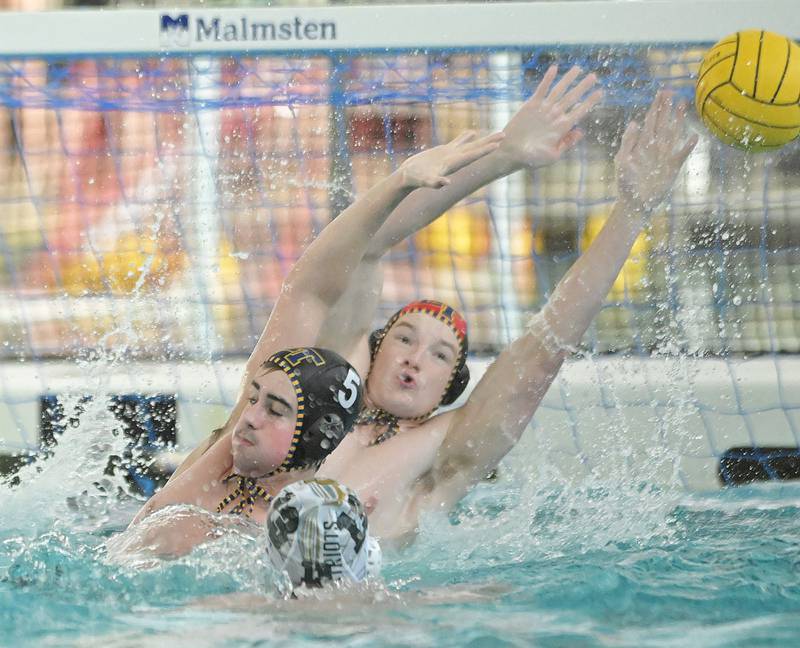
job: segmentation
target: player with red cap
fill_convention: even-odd
[[[332,311],[320,340],[341,352],[366,376],[365,404],[355,428],[322,466],[317,476],[334,479],[355,489],[370,514],[370,529],[383,540],[409,541],[419,529],[419,514],[424,511],[448,511],[476,483],[484,478],[517,443],[565,359],[577,346],[601,306],[650,213],[663,200],[697,139],[685,136],[682,126],[685,107],[675,108],[668,94],[659,93],[641,126],[629,124],[616,159],[618,196],[604,229],[559,283],[545,307],[532,317],[524,334],[500,353],[460,407],[437,412],[438,406],[452,404],[470,380],[466,364],[467,334],[465,318],[449,305],[430,301],[412,302],[395,313],[384,326],[369,335],[369,319],[376,310],[382,280],[377,261],[392,244],[462,197],[500,172],[551,161],[576,140],[574,122],[593,101],[579,99],[589,90],[591,75],[570,89],[563,79],[578,79],[572,70],[550,89],[553,71],[506,128],[506,139],[492,159],[481,160],[454,178],[452,184],[434,195],[417,192],[396,210],[376,237],[350,285],[350,291]],[[573,106],[554,122],[547,119],[566,105]],[[509,156],[517,162],[503,167],[503,155]],[[541,124],[549,123],[553,130],[547,134]]]
[[[600,307],[651,212],[662,202],[697,139],[684,135],[685,106],[675,107],[669,94],[659,92],[641,125],[631,121],[624,133],[616,160],[618,196],[603,230],[562,279],[544,308],[532,318],[524,334],[500,353],[461,406],[436,412],[441,405],[452,404],[469,382],[466,358],[468,349],[466,320],[452,306],[435,301],[416,301],[401,308],[385,325],[369,334],[382,291],[381,257],[395,244],[419,230],[463,198],[493,180],[523,168],[536,168],[555,162],[583,136],[578,125],[600,98],[595,76],[573,68],[556,81],[557,69],[551,66],[532,95],[508,123],[497,148],[448,176],[447,182],[419,188],[400,201],[380,228],[371,232],[359,262],[338,273],[304,253],[287,280],[291,288],[338,280],[336,299],[326,299],[323,308],[298,310],[296,317],[274,322],[281,328],[312,327],[318,334],[309,339],[309,328],[297,342],[335,349],[366,378],[363,408],[353,430],[323,464],[316,475],[343,483],[357,493],[369,514],[372,533],[381,538],[408,539],[416,533],[422,510],[448,510],[477,482],[490,472],[518,441],[569,352],[577,347]],[[313,244],[332,253],[351,236],[363,237],[365,232],[346,229],[338,217]]]

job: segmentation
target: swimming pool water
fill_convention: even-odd
[[[257,537],[238,535],[199,548],[190,556],[142,570],[107,563],[103,541],[132,517],[136,504],[106,501],[107,512],[72,510],[56,519],[34,510],[25,519],[10,517],[3,507],[9,490],[5,489],[0,506],[0,576],[0,642],[4,645],[153,646],[185,641],[197,646],[227,645],[264,646],[290,641],[293,646],[529,646],[739,646],[788,645],[800,639],[800,487],[788,485],[723,491],[706,495],[689,495],[648,488],[543,488],[508,470],[497,484],[480,485],[450,517],[428,516],[416,543],[406,549],[385,552],[384,581],[363,590],[325,593],[322,600],[279,601]]]

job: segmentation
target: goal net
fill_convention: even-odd
[[[535,172],[521,172],[476,193],[388,255],[380,321],[407,300],[422,297],[449,301],[465,314],[476,354],[493,354],[517,334],[601,228],[615,196],[613,158],[626,123],[643,112],[660,86],[691,103],[696,72],[706,47],[732,31],[759,26],[800,37],[800,22],[790,0],[698,3],[687,22],[688,3],[506,3],[424,6],[85,12],[5,15],[0,42],[0,324],[1,454],[37,449],[46,398],[67,389],[81,390],[88,365],[74,363],[103,357],[107,389],[118,394],[174,395],[179,443],[191,444],[219,422],[235,394],[238,370],[262,330],[286,273],[315,235],[348,204],[412,153],[448,140],[465,129],[500,129],[552,64],[596,72],[605,90],[604,102],[586,119],[584,140],[560,162]],[[596,430],[580,407],[598,408],[606,418],[628,407],[670,444],[713,483],[718,459],[731,447],[798,446],[800,434],[796,354],[800,348],[800,148],[794,143],[771,155],[752,155],[721,145],[694,120],[702,135],[669,200],[637,242],[583,345],[590,355],[566,369],[536,418],[542,434],[553,427],[552,455],[571,457],[564,466],[585,465]],[[677,401],[683,414],[679,424],[664,427]],[[671,357],[672,374],[654,362]]]

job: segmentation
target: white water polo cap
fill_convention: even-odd
[[[357,582],[380,574],[381,554],[377,541],[369,536],[367,517],[362,504],[353,491],[333,480],[323,479],[310,479],[296,482],[285,487],[273,500],[267,518],[267,552],[274,568],[287,574],[293,586],[321,587],[328,582],[343,580]]]

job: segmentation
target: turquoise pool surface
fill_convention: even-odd
[[[48,478],[34,478],[23,488],[2,487],[0,506],[0,644],[48,646],[158,646],[185,641],[195,646],[268,646],[289,643],[293,646],[784,646],[800,642],[800,487],[789,485],[732,489],[701,496],[637,486],[602,485],[580,488],[541,487],[515,471],[505,471],[498,483],[480,485],[451,516],[424,518],[419,538],[408,548],[384,551],[383,582],[355,590],[328,591],[318,596],[285,602],[275,593],[274,576],[265,565],[261,537],[235,534],[201,547],[183,559],[158,562],[145,569],[109,563],[104,542],[126,524],[138,505],[89,492],[79,495],[66,506],[47,496]]]

